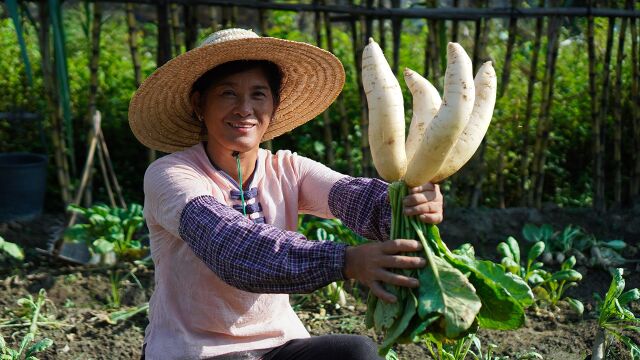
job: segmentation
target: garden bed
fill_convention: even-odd
[[[110,279],[113,274],[124,275],[134,268],[137,281],[130,277],[120,283],[122,288],[120,309],[131,309],[147,301],[153,290],[153,270],[151,266],[119,264],[115,269],[72,265],[29,251],[26,262],[14,268],[0,266],[0,322],[11,320],[19,307],[16,302],[30,294],[35,297],[40,289],[44,288],[50,301],[44,312],[55,325],[39,326],[37,338],[49,337],[55,344],[38,356],[42,359],[138,359],[147,321],[144,311],[126,320],[109,324],[109,316],[114,310]],[[586,305],[583,317],[575,316],[570,309],[562,307],[553,311],[542,309],[528,309],[525,328],[509,332],[480,330],[478,334],[484,347],[491,343],[497,345],[496,353],[514,357],[534,349],[546,359],[586,359],[590,354],[597,327],[594,313],[595,305],[593,294],[604,295],[612,279],[606,270],[581,266],[576,269],[584,275],[578,287],[569,290],[568,295],[581,300]],[[316,294],[292,296],[292,304],[312,335],[339,333],[365,334],[379,341],[375,334],[364,326],[365,305],[349,294],[346,306],[337,307]],[[14,223],[0,227],[0,235],[7,240],[30,246],[42,246],[52,235],[52,229],[61,224],[60,217],[46,216],[38,221],[27,224]],[[426,359],[428,353],[423,345],[401,345],[397,350],[400,359]],[[26,331],[26,327],[0,328],[0,332],[14,349]],[[627,288],[640,287],[640,276],[635,264],[627,266],[625,274]],[[482,257],[497,257],[491,251],[498,243],[486,238],[476,252]],[[621,347],[615,347],[608,358],[613,359],[629,359],[628,351]],[[363,294],[356,289],[351,294]],[[504,219],[506,224],[513,223],[508,219]]]

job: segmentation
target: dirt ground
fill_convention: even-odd
[[[18,309],[17,300],[30,294],[35,297],[39,289],[45,288],[49,301],[43,312],[53,324],[40,326],[38,337],[49,337],[55,342],[52,347],[38,357],[42,359],[138,359],[147,321],[144,312],[116,324],[106,322],[109,312],[110,276],[113,272],[124,274],[126,269],[122,267],[114,269],[73,265],[49,258],[32,250],[33,247],[43,247],[55,237],[55,232],[63,222],[59,216],[48,215],[35,222],[0,224],[0,235],[9,241],[21,243],[29,249],[26,263],[16,266],[0,263],[0,323],[11,320]],[[593,294],[604,295],[612,278],[605,270],[581,267],[579,271],[583,274],[583,280],[578,287],[571,289],[569,294],[585,302],[585,315],[577,318],[567,308],[552,312],[542,309],[529,309],[527,316],[526,326],[516,331],[507,332],[480,330],[478,334],[484,347],[491,343],[497,345],[496,353],[514,357],[534,349],[546,359],[581,360],[590,356],[596,328]],[[323,303],[313,295],[293,295],[292,302],[299,316],[312,335],[339,333],[365,334],[380,341],[373,331],[364,327],[365,306],[349,296],[347,306],[339,308]],[[140,265],[135,272],[142,288],[133,281],[126,281],[123,289],[122,308],[131,308],[147,301],[153,290],[153,270]],[[400,359],[430,359],[424,345],[400,345],[397,350]],[[26,331],[26,327],[0,327],[0,332],[11,346],[15,347]],[[640,287],[640,271],[634,263],[627,267],[625,274],[627,288]],[[496,241],[485,239],[478,247],[477,254],[482,257],[493,258]],[[608,359],[629,359],[628,353],[622,347],[615,347],[609,355]],[[628,242],[637,245],[631,238],[624,238]],[[443,229],[442,233],[446,241],[447,232]]]

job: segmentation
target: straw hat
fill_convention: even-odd
[[[332,54],[317,47],[305,43],[260,36],[249,30],[237,29],[226,29],[211,34],[200,46],[174,58],[159,68],[144,81],[131,100],[129,107],[129,124],[134,134],[139,141],[150,148],[170,153],[190,147],[207,138],[202,133],[202,123],[193,117],[194,112],[190,102],[190,95],[193,83],[202,75],[217,65],[236,60],[268,60],[279,66],[283,75],[279,105],[261,141],[270,140],[312,119],[324,111],[337,97],[344,85],[345,75],[341,62]]]

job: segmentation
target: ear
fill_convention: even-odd
[[[200,116],[202,116],[201,101],[201,97],[200,92],[196,91],[191,94],[190,98],[190,102],[197,120]]]

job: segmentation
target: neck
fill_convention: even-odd
[[[240,183],[236,156],[231,151],[218,149],[211,142],[207,142],[205,150],[210,159],[220,168],[234,179],[239,185]],[[238,154],[240,161],[240,166],[242,173],[242,190],[248,184],[248,180],[255,170],[256,160],[257,160],[259,147],[256,148],[249,151]]]

